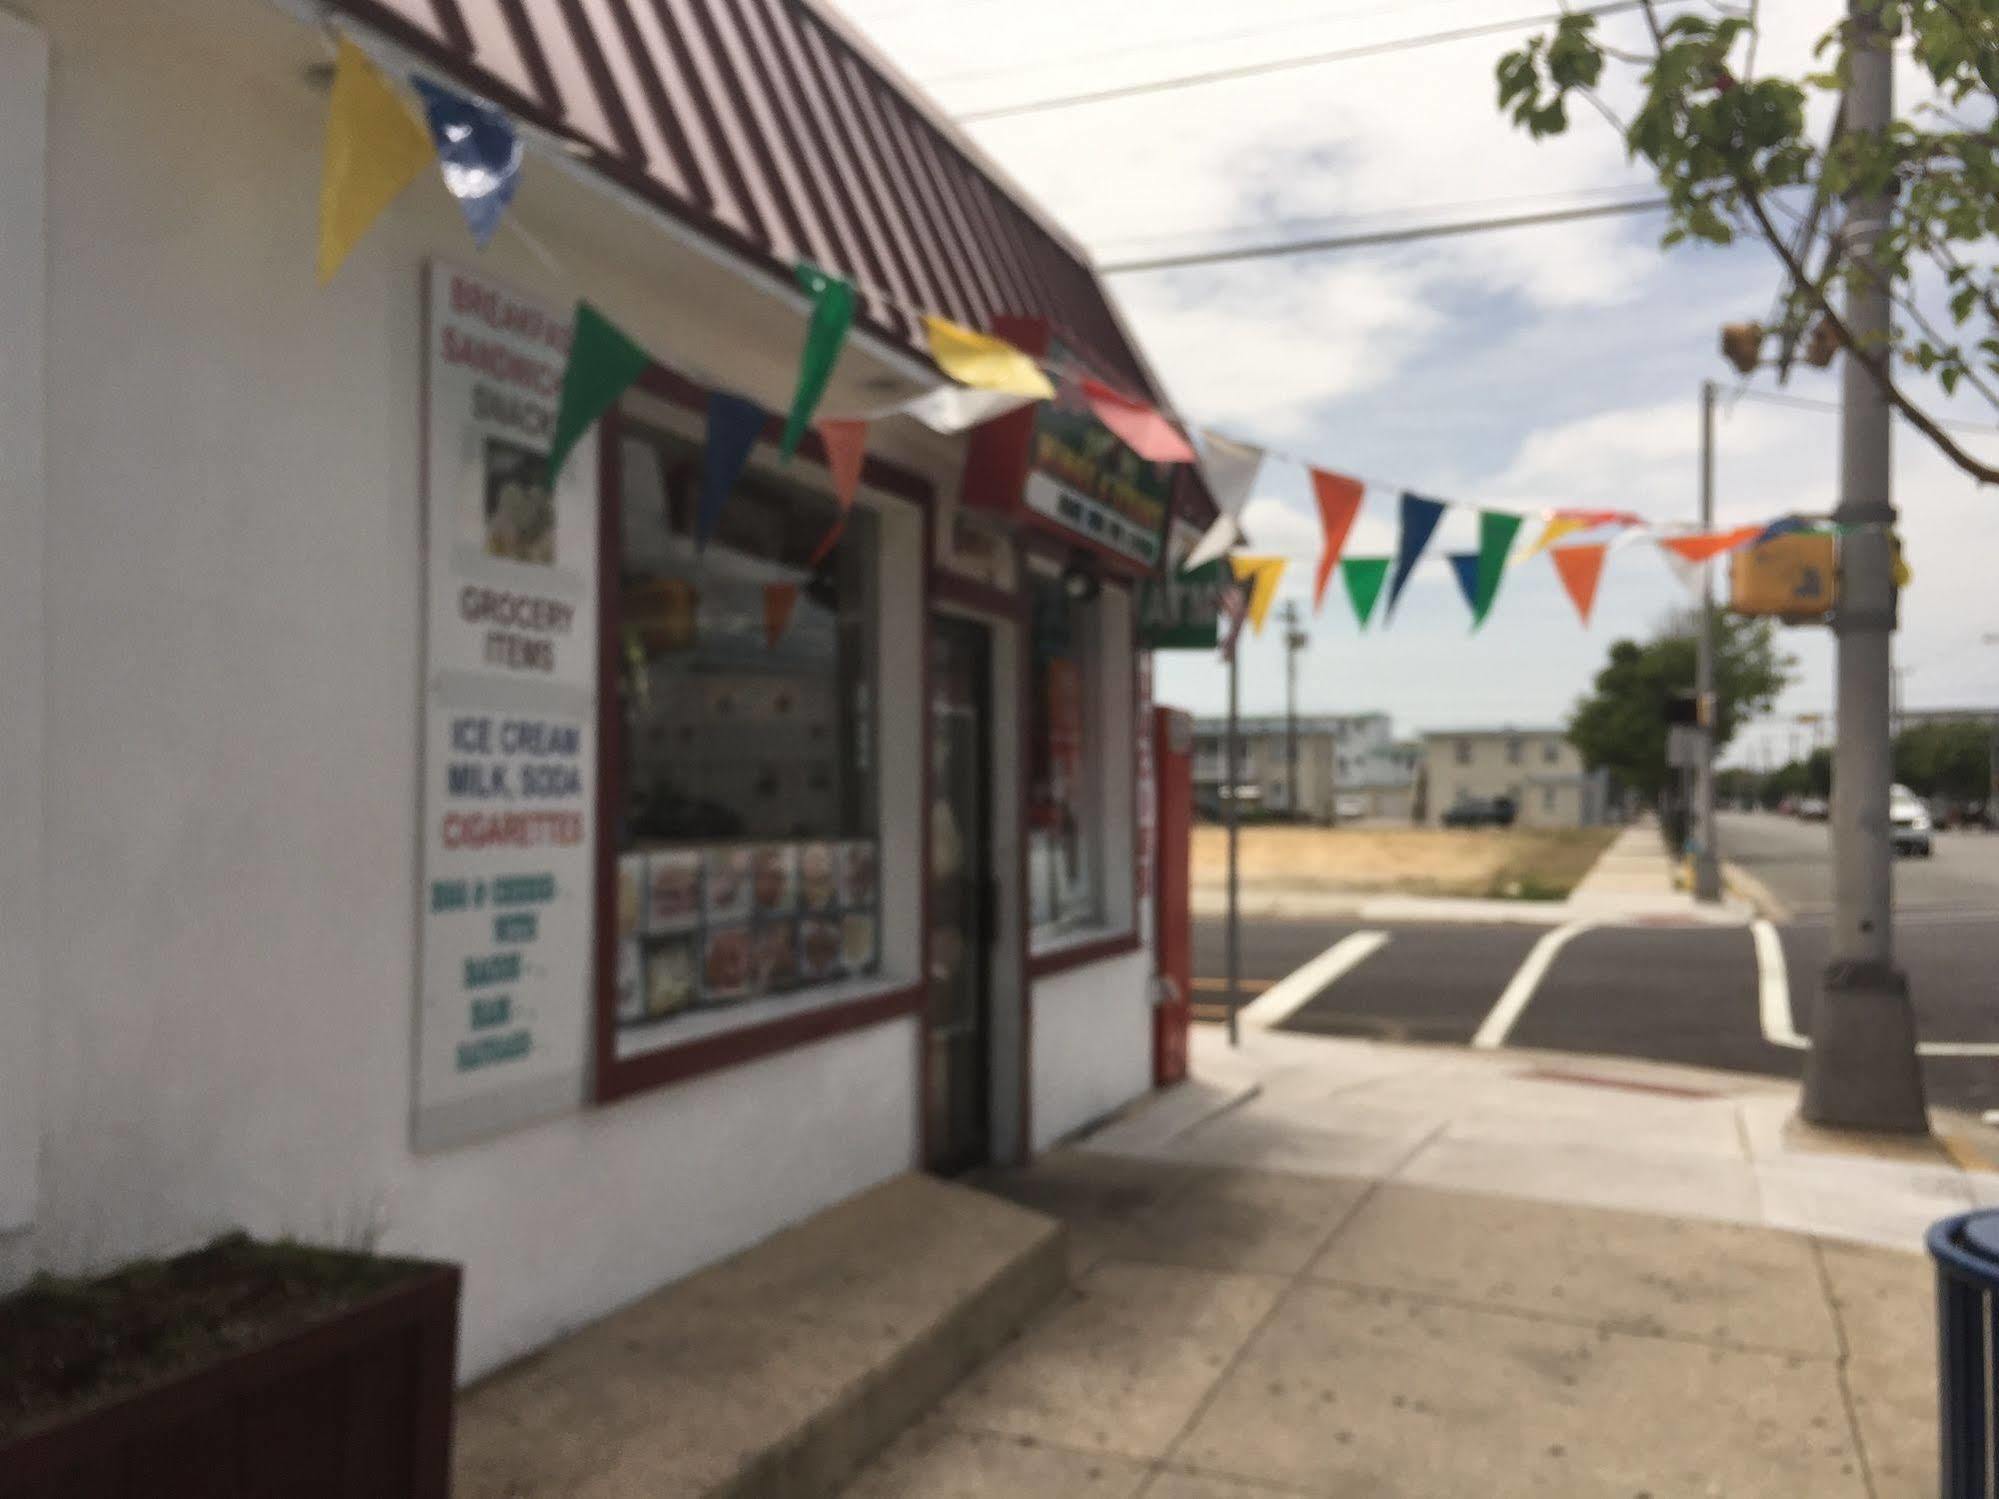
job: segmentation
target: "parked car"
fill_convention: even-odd
[[[1339,794],[1335,800],[1335,816],[1339,821],[1344,822],[1361,819],[1369,816],[1370,806],[1367,796],[1356,793]]]
[[[1896,853],[1930,857],[1933,853],[1933,821],[1923,802],[1906,786],[1896,784],[1890,787],[1889,806],[1893,846]]]
[[[1829,805],[1826,799],[1818,797],[1803,797],[1796,803],[1796,815],[1801,821],[1826,821],[1829,816]]]
[[[1501,796],[1494,798],[1463,797],[1444,812],[1441,823],[1447,828],[1510,827],[1517,817],[1517,806],[1511,797]]]

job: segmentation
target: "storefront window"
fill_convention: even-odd
[[[1101,823],[1097,776],[1100,749],[1094,742],[1092,714],[1099,697],[1098,602],[1071,599],[1059,578],[1031,576],[1030,780],[1028,810],[1030,922],[1037,940],[1103,922],[1100,846]]]
[[[730,1006],[876,971],[879,945],[875,703],[875,529],[872,515],[857,506],[837,547],[816,567],[810,560],[839,515],[831,495],[800,482],[746,472],[703,550],[692,535],[702,457],[696,443],[628,424],[620,440],[617,691],[610,730],[617,734],[617,1020],[621,1030],[640,1031],[690,1010]]]

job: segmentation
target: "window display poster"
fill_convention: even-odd
[[[481,274],[435,262],[428,271],[425,715],[418,1028],[413,1140],[419,1150],[447,1148],[578,1107],[583,1095],[592,1002],[596,693],[597,448],[594,435],[579,446],[553,489],[544,470],[570,333],[569,313],[521,296]],[[620,924],[637,927],[653,893],[620,889]],[[635,973],[621,975],[621,1005],[636,1012],[660,1000],[638,989]]]

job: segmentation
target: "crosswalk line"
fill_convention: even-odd
[[[1239,1013],[1241,1024],[1267,1029],[1282,1022],[1389,942],[1389,932],[1373,930],[1352,933],[1265,990],[1259,997]]]
[[[1577,921],[1559,927],[1543,935],[1536,943],[1472,1038],[1471,1045],[1479,1049],[1492,1049],[1502,1046],[1559,952],[1569,941],[1601,924],[1593,921]]]

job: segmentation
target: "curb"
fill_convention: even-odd
[[[1724,860],[1721,867],[1724,886],[1754,907],[1762,917],[1776,924],[1790,923],[1795,914],[1791,907],[1774,893],[1763,880],[1734,863]]]

